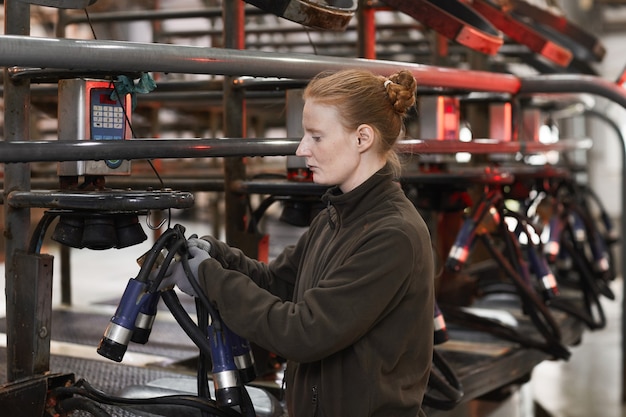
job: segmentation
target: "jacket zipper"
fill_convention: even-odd
[[[318,390],[318,386],[317,385],[313,385],[312,388],[312,402],[314,409],[314,417],[316,417],[318,414]]]
[[[332,226],[330,226],[331,232],[332,230],[332,235],[329,240],[323,252],[320,256],[321,260],[317,261],[317,267],[315,275],[316,277],[315,281],[312,283],[311,288],[313,288],[318,285],[321,272],[319,268],[323,268],[327,263],[327,261],[330,255],[332,243],[337,237],[340,231],[341,227],[341,221],[339,221],[338,224],[332,222]],[[333,206],[329,203],[326,210],[329,212],[329,220],[330,218],[330,207]],[[338,215],[338,220],[340,220],[339,217]]]

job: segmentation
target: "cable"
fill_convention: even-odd
[[[46,211],[41,218],[32,234],[28,249],[28,253],[36,254],[40,252],[43,241],[48,228],[53,221],[58,215],[58,213],[53,213]]]
[[[88,11],[86,7],[84,10],[87,21],[95,41],[97,38],[95,30]]]

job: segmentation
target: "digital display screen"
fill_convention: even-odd
[[[117,103],[117,101],[111,99],[109,94],[103,93],[101,93],[99,97],[99,101],[101,104],[116,105]]]

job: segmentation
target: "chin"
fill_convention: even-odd
[[[313,175],[312,181],[317,184],[322,185],[330,185],[329,182],[324,180],[324,178],[314,174]]]

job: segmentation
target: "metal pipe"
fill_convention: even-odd
[[[519,94],[556,93],[588,93],[604,97],[626,108],[626,90],[613,82],[599,77],[583,75],[563,74],[532,76],[520,78],[520,83]]]
[[[358,24],[358,42],[357,44],[358,56],[369,59],[377,59],[376,50],[377,41],[376,36],[377,28],[375,16],[375,9],[368,7],[366,0],[359,0],[359,7],[357,12]]]
[[[243,91],[234,87],[237,80],[232,76],[237,74],[230,74],[224,79],[223,116],[224,132],[227,136],[237,138],[245,136],[245,128],[246,110]],[[238,246],[239,235],[245,234],[248,203],[246,199],[231,192],[227,189],[224,195],[225,217],[226,215],[225,228],[226,242],[234,246]],[[225,2],[224,7],[223,18],[224,26],[230,29],[223,32],[223,43],[225,47],[234,50],[245,50],[245,18],[242,2]],[[247,178],[246,167],[242,157],[224,158],[224,178],[226,183]],[[256,257],[256,253],[247,253],[248,256]]]
[[[389,75],[401,69],[411,70],[420,85],[442,88],[452,88],[476,91],[494,91],[506,93],[517,93],[520,87],[520,79],[514,75],[439,67],[410,63],[340,57],[323,57],[305,54],[279,54],[268,52],[163,44],[97,40],[77,40],[4,35],[0,37],[0,66],[25,66],[47,68],[77,68],[88,70],[131,72],[158,72],[270,77],[309,79],[321,71],[336,70],[358,67],[383,75]]]
[[[50,329],[51,311],[48,304],[38,306],[32,302],[34,294],[41,294],[47,290],[32,270],[21,270],[14,260],[19,253],[25,252],[28,247],[28,231],[30,227],[30,210],[5,206],[4,230],[6,263],[5,268],[5,285],[7,328],[7,344],[13,348],[7,350],[7,377],[9,382],[48,371],[50,334],[38,333],[43,329]],[[4,73],[4,145],[30,137],[29,123],[30,107],[30,80],[14,82],[10,80],[5,68]],[[30,7],[27,3],[16,1],[9,1],[4,3],[5,25],[5,33],[18,34],[26,39],[30,33]],[[5,167],[5,195],[14,190],[26,191],[30,189],[30,166],[25,163]]]
[[[272,26],[265,25],[246,30],[247,35],[290,34],[295,34],[302,33],[303,29],[299,26]],[[182,29],[180,30],[172,30],[164,31],[159,34],[160,38],[171,37],[186,37],[217,36],[221,33],[221,29],[201,29],[189,30]],[[379,31],[419,30],[423,30],[423,27],[418,24],[409,23],[405,24],[400,23],[391,25],[379,25],[378,28]],[[360,28],[357,26],[348,26],[342,33],[357,31]],[[264,46],[270,46],[273,44],[269,43]]]
[[[51,162],[63,161],[123,159],[127,160],[138,159],[171,158],[229,157],[260,156],[277,156],[294,154],[298,144],[298,139],[228,139],[138,139],[123,141],[56,141],[0,142],[0,163],[13,163],[31,161]]]
[[[120,159],[128,160],[139,159],[166,159],[216,157],[253,157],[294,155],[300,139],[296,138],[270,139],[238,138],[226,139],[137,139],[122,141],[103,140],[99,141],[50,141],[0,142],[0,163],[74,161]],[[577,149],[590,149],[592,140],[562,140],[553,144],[545,144],[534,142],[504,142],[493,140],[477,140],[470,142],[431,140],[402,140],[397,145],[397,151],[406,154],[455,154],[459,152],[469,152],[475,154],[508,153],[537,153],[549,151],[565,151]]]
[[[65,19],[65,25],[80,23],[87,23],[90,21],[94,23],[111,22],[118,23],[124,21],[135,21],[175,19],[196,18],[220,18],[222,14],[222,7],[208,7],[203,9],[161,10],[128,10],[116,12],[111,12],[89,13],[89,19],[83,14],[68,15]],[[259,15],[267,13],[255,7],[246,7],[244,12],[248,15]]]
[[[108,189],[125,189],[140,190],[153,189],[157,190],[164,187],[169,189],[178,190],[182,190],[190,192],[223,192],[225,188],[223,178],[212,178],[208,175],[201,176],[197,175],[182,178],[176,177],[161,177],[163,183],[155,176],[141,176],[133,175],[131,176],[108,176],[106,179],[106,185]],[[48,190],[59,189],[59,178],[50,172],[50,176],[43,178],[33,178],[31,184],[33,190]],[[0,177],[0,190],[4,190],[4,182]],[[0,194],[0,205],[4,204],[4,199],[2,194]]]

